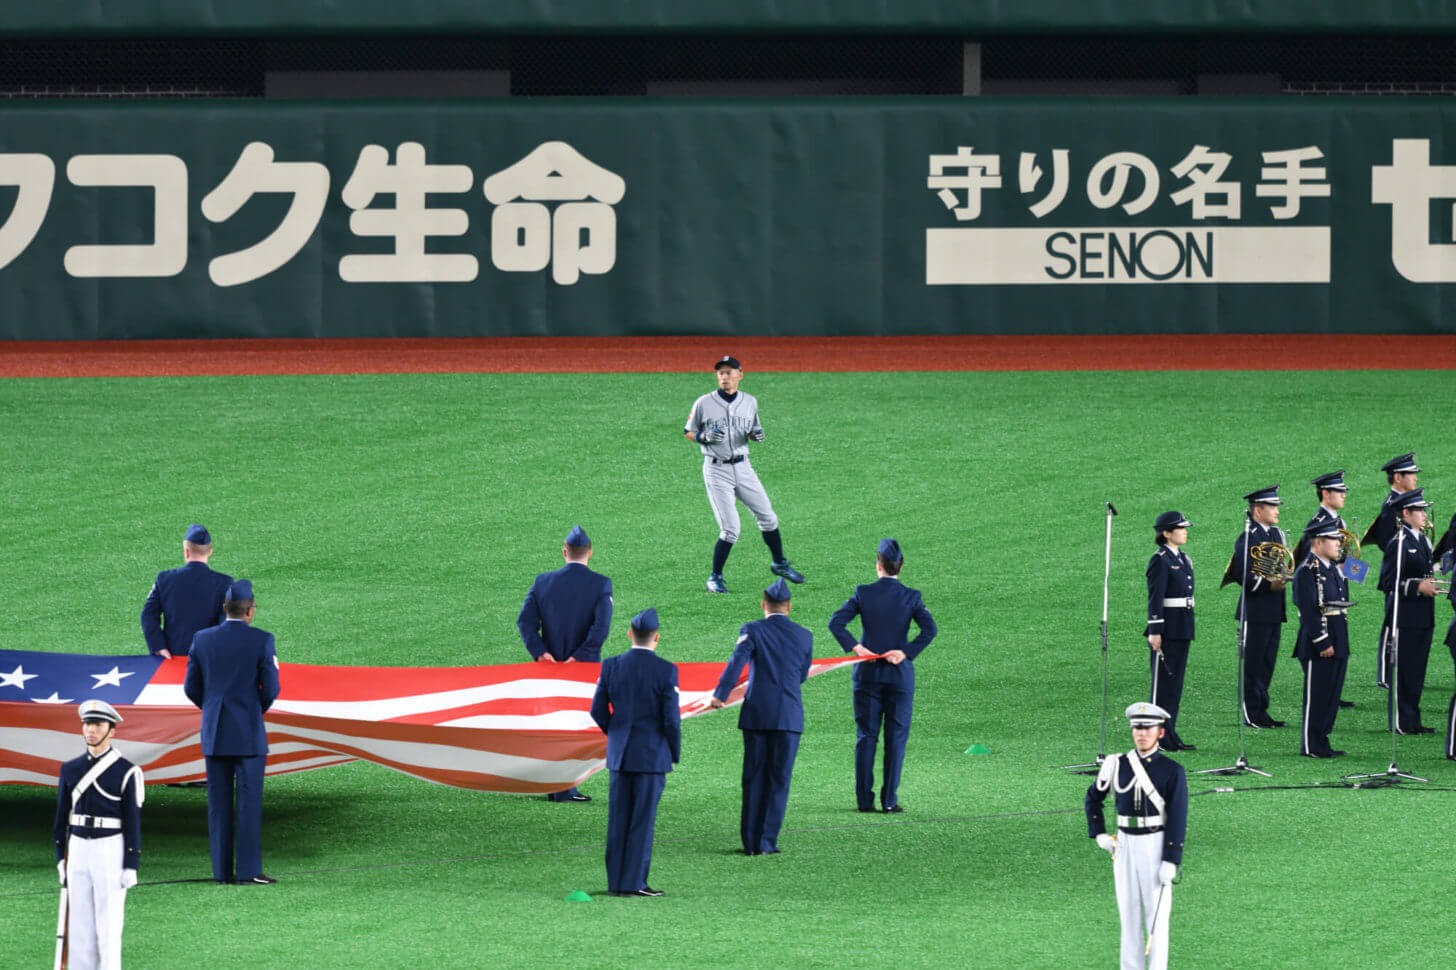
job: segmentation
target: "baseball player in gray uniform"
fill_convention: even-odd
[[[806,580],[784,557],[778,523],[768,498],[748,458],[748,441],[764,441],[756,398],[738,389],[743,376],[740,362],[732,356],[721,357],[714,366],[719,389],[696,399],[685,426],[685,438],[700,445],[703,457],[703,475],[708,497],[720,530],[706,587],[712,593],[729,593],[722,574],[728,555],[739,536],[740,520],[735,502],[741,501],[752,513],[772,555],[771,572],[796,584]]]

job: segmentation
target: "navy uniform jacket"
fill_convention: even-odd
[[[914,689],[913,661],[936,636],[937,627],[918,590],[905,586],[895,577],[881,577],[875,583],[857,586],[854,593],[833,615],[829,623],[831,633],[846,652],[852,651],[858,642],[877,654],[897,649],[904,651],[906,660],[897,665],[886,662],[859,663],[854,665],[853,683],[888,683]],[[862,618],[863,637],[857,640],[846,626],[857,615]],[[909,623],[913,619],[919,631],[915,640],[907,642]]]
[[[1301,660],[1315,660],[1322,651],[1333,645],[1335,652],[1332,659],[1349,658],[1349,647],[1347,621],[1342,608],[1325,604],[1348,600],[1348,583],[1338,567],[1310,554],[1296,571],[1294,582],[1294,603],[1300,615],[1300,624],[1293,656]]]
[[[1188,802],[1189,797],[1184,768],[1165,756],[1159,749],[1142,761],[1152,784],[1164,800],[1163,861],[1181,864],[1186,834]],[[1117,760],[1114,798],[1116,814],[1131,817],[1156,817],[1159,811],[1134,783],[1134,774],[1128,758],[1141,757],[1134,750],[1120,756],[1114,755]],[[1104,773],[1088,788],[1084,803],[1090,839],[1107,832],[1103,811],[1105,799],[1114,786]]]
[[[1378,584],[1378,588],[1387,594],[1387,600],[1396,590],[1396,544],[1399,539],[1404,553],[1399,567],[1400,577],[1399,604],[1395,622],[1400,629],[1426,629],[1434,627],[1434,598],[1422,595],[1415,590],[1421,581],[1434,575],[1432,547],[1424,535],[1404,526],[1385,545]],[[1387,605],[1387,621],[1391,611]]]
[[[604,660],[590,710],[591,716],[607,736],[607,766],[610,770],[643,773],[668,773],[680,758],[681,730],[677,667],[649,649],[635,648]]]
[[[1316,524],[1323,525],[1332,523],[1341,529],[1348,529],[1343,517],[1321,505],[1306,524],[1305,531]],[[1293,550],[1295,567],[1302,563],[1309,554],[1309,542],[1302,534]]]
[[[1144,636],[1159,634],[1167,639],[1194,640],[1194,610],[1190,607],[1164,607],[1164,599],[1192,599],[1194,595],[1194,576],[1190,558],[1184,553],[1165,544],[1151,557],[1146,571],[1148,594],[1148,621]]]
[[[568,563],[559,569],[538,575],[526,597],[517,620],[517,626],[526,647],[534,660],[546,652],[558,661],[599,662],[601,648],[607,638],[613,610],[613,588],[610,579],[591,570],[583,563]]]
[[[1241,532],[1235,543],[1231,565],[1231,574],[1240,580],[1242,589],[1240,600],[1235,606],[1235,619],[1242,619],[1243,599],[1247,596],[1248,623],[1271,624],[1286,622],[1286,611],[1285,594],[1283,590],[1275,591],[1271,589],[1268,581],[1254,572],[1252,559],[1248,563],[1249,568],[1245,573],[1245,535]],[[1285,544],[1286,540],[1283,532],[1275,526],[1264,526],[1256,522],[1250,522],[1247,539],[1251,547],[1267,542]]]
[[[1404,493],[1398,492],[1392,488],[1388,493],[1380,511],[1362,539],[1362,544],[1374,543],[1377,547],[1383,550],[1389,541],[1395,534],[1400,522],[1398,515],[1392,507],[1392,502]]]
[[[202,710],[201,744],[204,756],[263,756],[268,750],[263,714],[278,696],[280,687],[273,635],[237,619],[229,619],[220,625],[198,633],[189,652],[184,687],[187,697]]]
[[[141,616],[141,623],[149,651],[155,655],[165,648],[175,657],[185,656],[196,632],[221,624],[224,620],[223,603],[227,589],[233,581],[230,576],[213,570],[203,562],[191,561],[176,569],[160,572],[146,600]]]
[[[812,633],[783,614],[771,614],[763,619],[743,624],[731,659],[716,686],[714,696],[726,702],[745,663],[750,666],[747,689],[738,724],[741,730],[803,732],[804,716],[800,687],[809,674],[812,656]]]
[[[97,779],[77,801],[74,810],[76,814],[121,819],[124,868],[138,869],[140,850],[140,806],[143,799],[143,779],[141,769],[123,757],[119,757]],[[73,790],[97,760],[88,752],[63,764],[59,776],[57,809],[53,831],[56,861],[61,861],[65,856],[68,835],[73,834],[87,838],[109,837],[116,835],[116,830],[70,825]]]

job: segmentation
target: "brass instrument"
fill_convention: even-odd
[[[1341,563],[1350,558],[1358,559],[1360,552],[1361,544],[1355,533],[1348,529],[1340,528],[1340,550],[1336,562]]]
[[[1264,542],[1252,546],[1249,550],[1250,568],[1254,574],[1270,581],[1277,580],[1287,583],[1293,580],[1295,566],[1293,553],[1287,546],[1276,542]]]

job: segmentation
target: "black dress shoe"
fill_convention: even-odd
[[[1354,708],[1355,706],[1354,702],[1341,699],[1338,703],[1339,708]]]
[[[775,848],[767,850],[761,850],[760,854],[779,854],[783,851],[778,848]]]
[[[743,854],[750,856],[754,856],[760,853],[756,850],[743,849]]]
[[[584,794],[578,792],[560,801],[569,802],[590,802],[593,800],[591,796]]]
[[[896,805],[883,809],[884,813],[888,813],[895,814],[902,813],[905,811],[902,805],[896,804]]]
[[[1309,755],[1311,757],[1325,759],[1332,758],[1336,756],[1335,752],[1332,750],[1322,751],[1314,752]]]
[[[236,880],[236,884],[241,885],[270,885],[276,883],[278,880],[265,874],[260,874],[250,878]]]
[[[1421,725],[1416,728],[1414,733],[1421,734],[1435,734],[1435,728],[1433,727]]]
[[[856,811],[863,813],[871,813],[876,811],[876,809],[872,807],[859,807]]]
[[[1268,726],[1274,728],[1281,728],[1286,727],[1287,721],[1270,718],[1268,722]]]
[[[234,880],[230,878],[216,878],[213,880],[216,884],[223,885],[229,885],[233,884]]]
[[[1197,749],[1196,745],[1185,741],[1181,741],[1178,750],[1183,751],[1196,751]]]
[[[645,886],[640,889],[628,894],[643,897],[660,897],[666,894],[662,891],[651,887]]]
[[[1342,757],[1346,755],[1346,751],[1337,749],[1332,749],[1328,754],[1329,757]]]

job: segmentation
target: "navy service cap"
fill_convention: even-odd
[[[633,617],[630,623],[632,630],[641,633],[647,633],[657,630],[659,626],[658,614],[654,608],[649,608],[640,612]]]
[[[122,723],[123,717],[107,702],[96,699],[90,699],[81,703],[77,708],[81,722],[96,721],[108,721],[114,725]]]
[[[255,598],[251,581],[244,579],[237,579],[227,588],[225,600],[231,602]]]
[[[1330,520],[1328,521],[1312,523],[1305,528],[1303,535],[1308,541],[1318,538],[1342,538],[1338,520]]]
[[[1272,486],[1256,490],[1243,496],[1245,500],[1253,504],[1283,505],[1282,500],[1278,495],[1278,484]]]
[[[791,597],[791,592],[789,587],[783,579],[778,579],[764,590],[764,597],[770,601],[781,603],[790,601]]]
[[[1168,511],[1158,516],[1155,522],[1155,531],[1159,533],[1187,527],[1191,524],[1179,511]]]
[[[211,545],[212,541],[210,534],[206,528],[200,524],[193,524],[189,526],[184,537],[185,541],[193,543],[197,545]]]
[[[1133,727],[1140,727],[1159,726],[1169,719],[1169,714],[1163,707],[1147,702],[1138,702],[1126,707],[1125,714]]]
[[[1393,474],[1418,473],[1422,470],[1416,465],[1413,453],[1408,453],[1395,458],[1383,465],[1381,470]]]
[[[591,547],[591,542],[588,536],[582,528],[578,525],[574,525],[566,537],[564,541],[566,545],[576,547]]]
[[[1344,470],[1341,470],[1323,475],[1311,480],[1311,484],[1318,489],[1338,491],[1348,491],[1348,487],[1343,480]]]
[[[903,556],[902,551],[897,541],[893,538],[882,538],[879,543],[877,550],[877,554],[881,557],[890,562],[899,562],[903,560]]]
[[[1403,511],[1409,509],[1426,509],[1431,507],[1431,503],[1423,498],[1423,488],[1417,488],[1401,494],[1393,499],[1391,503],[1392,508],[1398,511]]]
[[[722,368],[727,367],[740,370],[742,369],[741,364],[736,357],[730,355],[726,355],[718,359],[714,367],[715,371]]]

